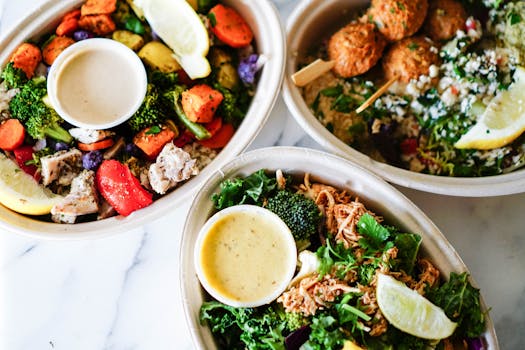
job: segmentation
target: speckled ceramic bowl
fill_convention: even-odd
[[[397,226],[406,232],[416,232],[422,236],[422,251],[438,268],[446,277],[452,272],[467,272],[467,268],[455,250],[428,217],[400,192],[376,175],[342,158],[320,151],[289,147],[275,147],[259,149],[240,155],[212,175],[207,181],[193,201],[184,229],[181,249],[180,280],[183,307],[194,345],[199,349],[216,349],[209,327],[199,324],[199,309],[206,295],[198,280],[193,258],[198,234],[214,211],[213,203],[210,199],[213,194],[219,191],[219,186],[222,181],[240,176],[246,176],[262,168],[272,171],[280,169],[285,173],[300,175],[308,172],[313,180],[341,188],[356,196],[373,211],[384,217],[386,222]],[[488,349],[499,349],[495,332],[491,319],[487,317],[487,329],[483,336]]]
[[[267,59],[260,75],[255,95],[245,119],[230,142],[211,163],[202,170],[200,174],[158,200],[148,207],[133,213],[127,217],[118,216],[99,221],[69,225],[39,221],[16,213],[0,205],[0,228],[4,231],[9,231],[41,238],[66,239],[76,239],[93,238],[124,231],[132,229],[158,218],[174,208],[201,186],[204,180],[219,169],[224,163],[240,153],[248,146],[262,128],[274,104],[280,90],[284,69],[285,45],[284,32],[276,9],[269,0],[245,1],[224,0],[222,2],[235,8],[247,20],[254,32],[258,52],[265,55]],[[55,27],[63,14],[83,3],[79,0],[50,0],[37,8],[22,21],[0,39],[0,66],[4,66],[12,53],[19,44],[30,38],[35,38]]]
[[[302,97],[300,89],[293,82],[290,76],[298,70],[298,62],[313,45],[348,22],[352,14],[358,9],[366,8],[370,2],[366,0],[301,0],[287,20],[287,50],[285,79],[283,87],[283,94],[285,102],[291,113],[306,132],[324,148],[329,151],[351,160],[381,176],[388,181],[402,186],[428,192],[458,196],[481,197],[511,194],[525,191],[525,169],[515,171],[507,174],[477,178],[458,178],[421,174],[376,161],[351,147],[336,137],[322,125],[312,113]]]

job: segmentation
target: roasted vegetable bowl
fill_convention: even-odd
[[[273,105],[282,80],[284,48],[283,34],[275,9],[266,1],[250,4],[212,1],[200,2],[193,7],[187,2],[174,1],[167,5],[160,1],[72,1],[48,2],[7,34],[1,44],[0,134],[2,139],[0,204],[6,227],[26,233],[45,232],[49,236],[62,237],[60,232],[115,232],[124,230],[126,225],[107,225],[116,220],[123,224],[145,222],[164,213],[188,195],[220,164],[243,150],[262,127]],[[95,119],[105,114],[99,108],[81,124],[63,118],[55,100],[49,98],[50,90],[46,77],[57,62],[77,45],[95,39],[119,42],[141,61],[147,76],[147,88],[142,102],[126,120],[114,126],[98,128]],[[64,60],[69,65],[58,73],[57,86],[67,72],[89,71],[89,64],[81,66],[83,51]],[[74,92],[64,100],[65,93],[55,95],[67,102],[88,100],[88,94],[75,92],[83,87],[82,73],[72,79]],[[159,8],[176,20],[178,27],[160,19]],[[125,94],[132,81],[123,80],[116,94]],[[111,85],[113,74],[108,74],[106,85]],[[227,30],[233,24],[236,30]]]

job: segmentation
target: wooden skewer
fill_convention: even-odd
[[[327,72],[333,68],[335,64],[335,61],[326,61],[318,59],[311,63],[295,73],[291,76],[292,80],[297,87],[303,87],[323,74]]]
[[[367,108],[378,98],[383,94],[384,94],[389,87],[395,82],[397,81],[397,77],[393,77],[383,85],[371,96],[362,104],[356,109],[356,113],[358,114],[365,110]]]

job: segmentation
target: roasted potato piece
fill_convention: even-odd
[[[210,63],[214,68],[217,82],[221,85],[229,89],[233,89],[235,87],[239,84],[239,77],[236,69],[233,63],[233,58],[229,53],[224,50],[218,48],[214,48],[210,54]]]
[[[116,30],[112,35],[112,39],[117,41],[125,45],[131,49],[135,51],[136,51],[143,47],[144,43],[144,39],[139,35],[126,30]]]
[[[181,69],[180,65],[174,57],[172,50],[165,45],[159,42],[152,41],[143,46],[138,53],[138,56],[148,65],[152,68],[160,71],[164,73],[169,73],[177,71]]]
[[[135,14],[140,20],[144,21],[145,19],[144,13],[141,8],[136,5],[133,0],[126,0],[127,3],[131,8]]]

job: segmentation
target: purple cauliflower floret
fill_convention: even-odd
[[[91,151],[84,154],[83,154],[82,158],[82,162],[83,168],[84,168],[88,170],[95,170],[102,163],[103,159],[103,153],[98,150],[94,150],[96,151]]]
[[[62,142],[55,142],[53,148],[54,146],[55,151],[58,151],[67,150],[71,147],[66,143]]]
[[[255,76],[259,68],[257,63],[258,59],[258,54],[251,54],[240,61],[238,68],[238,73],[240,78],[243,83],[248,84],[253,84],[255,81]]]
[[[140,153],[140,149],[133,143],[127,143],[125,147],[124,151],[131,156],[138,156]]]
[[[80,41],[92,38],[94,37],[94,34],[88,31],[84,30],[78,30],[73,33],[73,39],[76,41]]]

